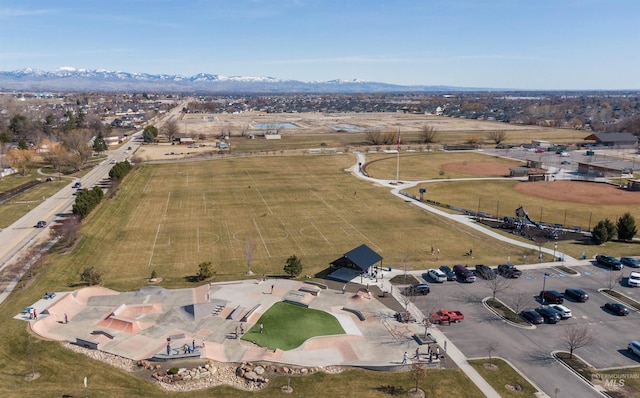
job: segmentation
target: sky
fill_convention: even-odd
[[[440,85],[483,88],[550,90],[611,90],[640,89],[640,0],[234,0],[110,0],[106,1],[44,0],[0,0],[0,70],[9,71],[30,68],[52,71],[65,67],[139,73],[191,75],[206,73],[228,76],[264,76],[308,82],[338,79],[355,79],[405,85]]]

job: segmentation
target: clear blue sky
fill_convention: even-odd
[[[264,76],[305,81],[322,81],[336,79],[359,79],[386,83],[524,89],[640,89],[640,0],[235,0],[108,0],[104,1],[44,0],[13,1],[0,0],[0,70],[8,71],[30,67],[50,71],[66,66],[84,69],[192,75],[202,72],[230,76]]]

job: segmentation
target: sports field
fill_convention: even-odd
[[[388,194],[385,190],[356,178],[345,171],[357,159],[352,155],[335,155],[237,159],[143,166],[128,176],[116,197],[107,201],[87,222],[82,231],[83,237],[72,254],[53,258],[59,284],[76,283],[82,267],[92,265],[104,272],[104,285],[119,290],[128,290],[144,285],[152,270],[156,270],[165,287],[182,286],[196,273],[200,261],[212,261],[219,280],[244,278],[247,271],[247,258],[251,257],[251,271],[257,274],[282,275],[286,258],[295,253],[303,262],[303,274],[313,275],[326,269],[331,261],[364,242],[384,257],[383,265],[413,269],[428,268],[439,264],[465,261],[464,255],[472,246],[478,260],[496,264],[508,256],[522,255],[521,249],[491,240],[447,220],[441,220]],[[432,246],[441,250],[440,257],[430,255]]]

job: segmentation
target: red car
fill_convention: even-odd
[[[455,323],[459,322],[464,319],[464,315],[459,311],[448,311],[444,309],[440,309],[439,311],[431,313],[430,316],[432,323],[436,323],[440,324],[447,323],[449,324],[453,322]]]

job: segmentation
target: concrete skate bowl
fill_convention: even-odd
[[[64,314],[67,314],[69,318],[82,311],[86,306],[86,302],[80,301],[75,293],[69,293],[41,312],[42,314],[47,316],[42,317],[35,322],[30,322],[30,327],[33,332],[43,337],[58,340],[63,340],[66,338],[51,331],[64,321]]]

